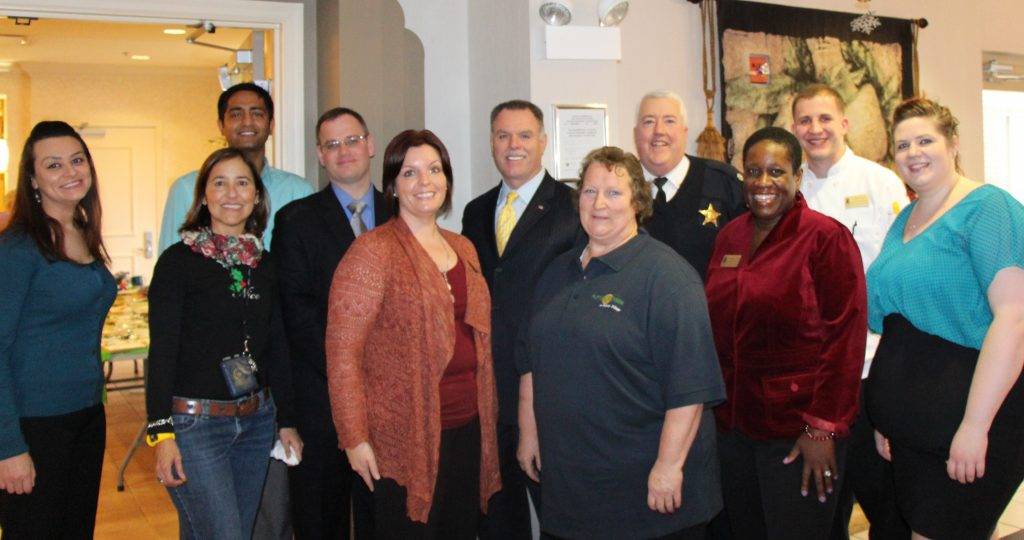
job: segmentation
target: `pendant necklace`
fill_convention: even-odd
[[[448,289],[450,298],[453,303],[455,302],[451,284],[448,278],[448,271],[450,270],[449,266],[450,260],[449,248],[440,235],[438,230],[438,235],[441,240],[441,244],[444,249],[445,255],[445,267],[449,268],[449,270],[443,270],[439,269],[442,275],[444,281]]]

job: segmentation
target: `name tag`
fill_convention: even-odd
[[[741,255],[737,254],[728,254],[723,256],[721,263],[721,267],[726,268],[734,268],[738,266],[741,259]]]
[[[846,209],[859,208],[867,208],[870,204],[870,197],[866,194],[860,194],[856,195],[849,196],[845,198],[845,205]]]

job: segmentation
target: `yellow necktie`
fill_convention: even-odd
[[[513,205],[514,201],[518,198],[518,194],[514,191],[510,191],[507,195],[506,201],[500,212],[496,229],[496,241],[498,254],[502,255],[516,222],[516,215]]]

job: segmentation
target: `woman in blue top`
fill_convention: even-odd
[[[903,102],[894,113],[895,162],[900,176],[920,197],[899,215],[887,236],[882,251],[867,273],[870,328],[883,335],[864,391],[868,413],[876,427],[879,453],[893,463],[897,504],[916,538],[988,539],[1024,476],[1024,392],[1020,383],[1024,351],[1024,207],[1003,190],[965,178],[959,169],[957,123],[947,108],[921,97]]]
[[[99,348],[102,324],[116,294],[115,282],[105,265],[109,260],[101,238],[101,211],[94,164],[88,148],[73,128],[64,122],[46,121],[36,124],[23,147],[13,217],[0,236],[0,359],[0,524],[5,538],[46,538],[91,537],[94,526],[105,441],[105,420],[101,397],[103,385]]]

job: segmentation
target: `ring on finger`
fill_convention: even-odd
[[[823,474],[825,478],[832,478],[833,474],[831,470],[826,469]]]

